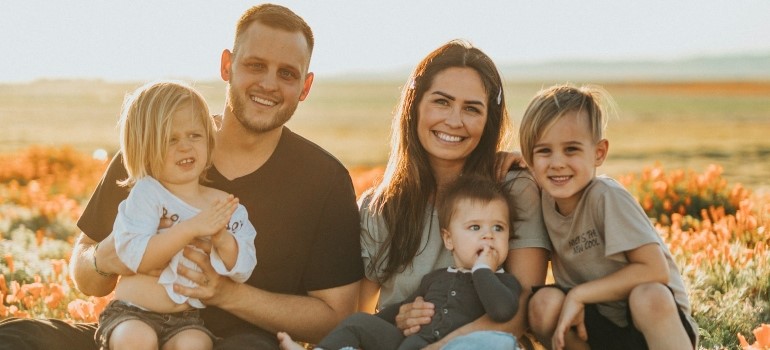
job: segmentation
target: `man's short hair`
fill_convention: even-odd
[[[284,30],[291,32],[301,32],[306,40],[311,57],[314,45],[314,37],[311,29],[307,23],[298,15],[286,7],[279,5],[266,3],[252,7],[243,13],[236,25],[236,32],[233,47],[233,54],[237,52],[241,42],[242,35],[252,23],[258,22],[272,28]]]

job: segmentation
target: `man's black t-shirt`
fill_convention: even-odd
[[[208,186],[233,194],[248,211],[250,220],[257,230],[255,243],[258,263],[252,275],[246,283],[267,291],[287,294],[304,295],[309,291],[333,288],[357,281],[364,276],[359,243],[360,224],[353,186],[348,171],[338,160],[315,144],[285,128],[276,149],[266,163],[253,173],[229,181],[213,167],[208,171]],[[94,241],[101,241],[111,233],[119,203],[127,197],[129,191],[115,183],[127,177],[119,154],[112,161],[78,222],[79,228]],[[218,308],[208,307],[202,313],[206,326],[219,336],[225,336],[254,326]]]

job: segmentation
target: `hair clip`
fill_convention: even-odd
[[[502,87],[500,87],[499,90],[496,101],[497,103],[497,105],[499,105],[501,104],[502,94]]]
[[[411,90],[415,89],[415,79],[410,79],[409,89]]]

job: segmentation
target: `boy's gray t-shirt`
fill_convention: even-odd
[[[695,330],[699,329],[692,318],[690,305],[682,278],[669,250],[636,200],[618,183],[609,177],[597,176],[586,188],[575,210],[569,216],[564,216],[557,212],[554,199],[543,190],[542,197],[543,213],[550,238],[553,245],[552,266],[556,283],[563,287],[571,288],[583,283],[604,277],[624,267],[629,264],[624,252],[652,243],[659,245],[665,256],[668,265],[669,277],[668,285],[673,291],[677,305],[687,317]],[[619,326],[627,326],[627,301],[602,303],[598,305],[599,312]]]

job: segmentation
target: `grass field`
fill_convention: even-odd
[[[640,170],[658,160],[667,168],[691,168],[701,172],[711,162],[725,166],[724,176],[732,182],[739,182],[756,189],[770,189],[770,162],[765,161],[770,154],[770,82],[626,82],[602,84],[614,97],[619,108],[619,118],[610,120],[608,135],[610,142],[610,157],[601,171],[614,176]],[[101,81],[39,81],[33,83],[0,85],[0,154],[21,149],[34,144],[54,145],[69,144],[82,151],[89,153],[98,148],[114,151],[117,147],[116,123],[123,97],[141,83],[109,83]],[[317,78],[308,100],[302,103],[289,125],[294,130],[323,146],[349,167],[383,164],[387,158],[390,123],[400,92],[402,81],[357,82],[326,80]],[[516,124],[529,99],[541,88],[555,82],[516,83],[505,86],[509,112]],[[224,85],[220,82],[197,82],[196,86],[207,98],[213,112],[220,112],[224,103]]]
[[[620,109],[620,117],[610,121],[609,136],[612,150],[603,172],[619,176],[619,180],[638,199],[673,254],[688,287],[694,315],[699,325],[702,349],[737,349],[741,333],[748,336],[753,329],[766,331],[748,337],[762,344],[770,338],[770,320],[770,250],[770,161],[770,83],[738,83],[616,83],[603,85],[615,97]],[[74,321],[93,321],[110,298],[85,297],[74,288],[65,268],[77,230],[75,222],[106,164],[87,155],[99,147],[112,152],[117,148],[116,120],[124,94],[134,89],[140,83],[125,83],[45,81],[28,84],[0,85],[0,242],[0,317],[52,317]],[[399,93],[399,82],[366,83],[333,81],[316,84],[308,102],[303,103],[289,126],[336,154],[350,168],[358,191],[368,187],[383,168],[370,168],[385,163],[390,121]],[[506,86],[510,112],[516,123],[530,96],[548,84],[514,83]],[[197,83],[215,111],[221,111],[224,97],[222,83]],[[53,146],[31,148],[32,144]],[[71,144],[76,150],[59,145]],[[651,166],[658,160],[663,166]]]

